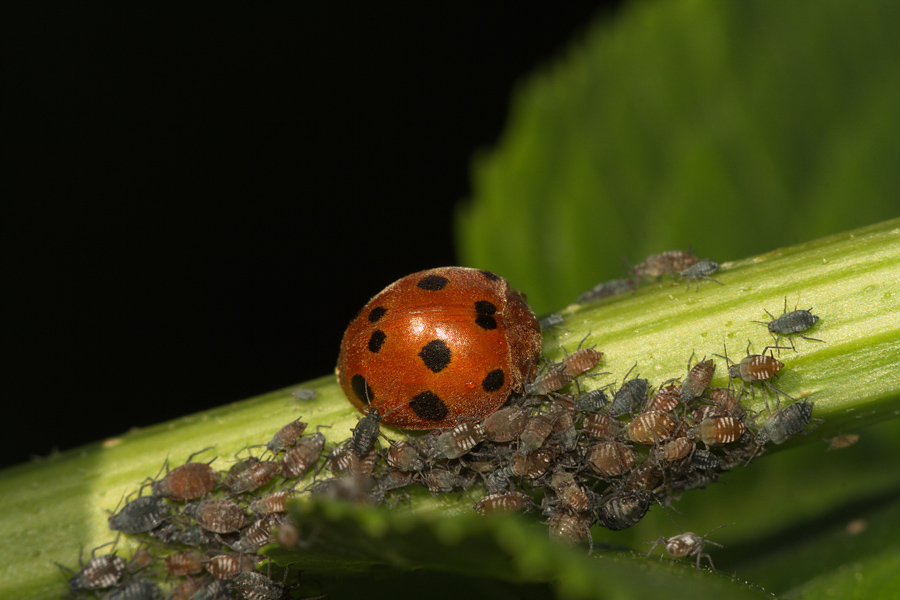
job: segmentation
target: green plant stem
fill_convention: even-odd
[[[689,355],[707,356],[727,350],[730,359],[741,360],[749,339],[755,352],[772,343],[765,327],[751,321],[767,319],[765,309],[779,315],[786,296],[790,309],[811,307],[822,318],[808,333],[825,343],[796,339],[796,350],[781,350],[780,359],[786,364],[776,385],[787,394],[815,402],[814,417],[826,419],[815,436],[799,436],[785,447],[894,418],[900,410],[900,218],[756,257],[723,265],[715,276],[723,285],[701,280],[699,292],[667,279],[642,286],[636,293],[605,299],[589,305],[572,305],[560,311],[564,324],[545,333],[545,357],[554,360],[575,349],[582,340],[606,353],[599,370],[612,372],[583,382],[587,389],[621,379],[631,367],[655,384],[684,375]],[[143,480],[156,475],[167,458],[176,464],[203,447],[216,446],[211,454],[227,457],[248,446],[265,442],[280,426],[300,416],[312,426],[325,425],[330,445],[347,438],[359,415],[343,397],[331,374],[303,385],[319,393],[314,401],[296,401],[286,389],[165,423],[5,470],[0,479],[0,597],[59,598],[65,593],[65,581],[52,562],[74,566],[81,548],[90,549],[113,539],[105,521],[125,495],[133,493]],[[416,509],[458,512],[469,507],[469,499],[425,499],[416,503]],[[727,385],[724,361],[720,360],[712,385]],[[765,410],[761,392],[744,402],[752,410]],[[384,429],[390,437],[401,434]]]

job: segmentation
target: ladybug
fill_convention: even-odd
[[[396,281],[370,300],[348,327],[343,338],[336,371],[339,383],[349,400],[363,413],[380,415],[382,424],[410,429],[451,428],[464,418],[483,418],[498,409],[513,392],[521,392],[526,382],[535,376],[541,352],[541,326],[522,294],[510,286],[506,280],[488,271],[459,267],[444,267],[414,273]]]

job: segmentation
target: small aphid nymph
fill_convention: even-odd
[[[684,533],[668,538],[660,537],[654,542],[647,555],[649,557],[658,544],[664,544],[667,552],[672,556],[676,558],[681,558],[687,556],[696,556],[696,569],[700,568],[701,558],[706,557],[712,570],[715,570],[712,560],[709,554],[703,551],[706,544],[711,544],[719,547],[723,547],[722,545],[708,540],[708,536],[713,532],[721,528],[732,524],[717,526],[702,536],[689,532]]]

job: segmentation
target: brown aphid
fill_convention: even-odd
[[[857,434],[844,434],[826,440],[828,443],[828,450],[833,450],[842,449],[853,445],[858,442],[860,436]]]
[[[620,475],[628,471],[634,466],[635,458],[633,450],[618,441],[607,441],[598,443],[591,448],[587,456],[588,466],[594,471],[602,475],[609,477]]]
[[[502,408],[493,413],[484,419],[485,436],[487,440],[497,443],[501,443],[510,442],[519,438],[526,426],[529,420],[528,410],[519,407],[511,406]]]
[[[229,579],[239,572],[249,572],[254,570],[256,563],[262,558],[238,552],[222,554],[211,558],[205,563],[206,570],[215,578],[220,580]]]
[[[209,464],[188,462],[168,472],[166,476],[151,484],[151,493],[156,496],[160,496],[173,500],[183,501],[201,498],[210,492],[219,481],[219,475]]]
[[[591,436],[597,438],[610,438],[617,437],[621,431],[621,422],[603,413],[593,413],[585,416],[583,422],[582,431]]]
[[[129,573],[133,574],[151,565],[155,560],[155,555],[146,548],[142,547],[137,550],[128,563],[127,570]]]
[[[519,439],[518,451],[524,454],[529,454],[540,448],[553,430],[554,424],[559,416],[559,412],[550,412],[545,414],[539,414],[532,417],[527,424]]]
[[[530,498],[524,494],[517,492],[501,492],[486,496],[477,502],[474,509],[482,516],[501,514],[507,514],[524,510],[528,505]]]
[[[697,263],[698,259],[692,253],[674,250],[676,251],[667,251],[662,253],[650,255],[641,263],[633,267],[633,271],[637,277],[643,279],[677,273]]]
[[[328,465],[329,469],[333,475],[339,475],[348,471],[351,467],[352,457],[354,457],[352,446],[349,442],[333,448],[328,457]]]
[[[164,561],[167,572],[172,576],[179,577],[198,574],[202,572],[206,558],[203,554],[196,552],[182,552],[167,556]]]
[[[283,522],[277,529],[276,534],[277,541],[282,547],[290,549],[298,546],[300,542],[300,535],[296,525],[292,521]]]
[[[734,394],[729,388],[715,387],[707,389],[707,394],[710,400],[716,407],[719,411],[719,414],[727,414],[739,419],[742,418],[746,411],[739,401],[739,397]]]
[[[419,451],[414,445],[402,440],[392,441],[386,455],[386,461],[389,466],[400,471],[409,472],[422,470],[425,466],[425,462]]]
[[[657,459],[665,461],[674,461],[679,460],[688,456],[693,452],[696,446],[695,441],[687,437],[679,437],[661,444],[654,449],[653,454]]]
[[[678,558],[689,556],[697,556],[696,568],[700,569],[700,562],[702,557],[706,557],[712,569],[715,570],[713,563],[709,554],[703,552],[704,546],[710,544],[721,547],[722,545],[708,540],[707,538],[710,533],[728,525],[722,525],[711,530],[701,537],[689,531],[667,539],[663,537],[658,538],[653,544],[647,555],[649,557],[657,545],[661,543],[664,544],[667,551],[673,557]]]
[[[299,441],[307,427],[307,423],[302,422],[299,418],[281,428],[266,445],[267,449],[274,455],[294,445]]]
[[[567,376],[576,377],[592,369],[597,366],[603,357],[603,353],[592,348],[581,348],[566,356],[561,362],[561,369]]]
[[[556,457],[559,449],[555,446],[547,445],[528,455],[524,455],[517,452],[512,456],[510,468],[511,472],[515,475],[527,479],[536,479],[545,473]]]
[[[466,454],[483,439],[485,431],[483,421],[465,421],[439,435],[434,445],[434,451],[437,456],[449,459],[456,459]]]
[[[677,425],[665,412],[659,411],[651,411],[642,413],[631,420],[626,426],[626,435],[633,442],[649,445],[657,444],[669,438],[673,431],[676,429]]]
[[[715,372],[715,363],[710,359],[700,362],[689,369],[687,377],[682,381],[680,398],[682,403],[686,403],[702,394],[705,390],[712,379]]]
[[[215,533],[228,533],[238,531],[246,525],[247,517],[243,509],[234,502],[224,499],[212,499],[186,508],[185,512],[193,516],[202,528]]]
[[[570,383],[575,377],[566,373],[558,367],[552,368],[525,386],[525,394],[531,396],[545,395],[557,391]]]
[[[662,483],[663,473],[657,464],[650,461],[645,461],[634,468],[624,476],[620,489],[624,491],[653,491]]]
[[[674,384],[670,384],[660,388],[646,404],[643,411],[651,411],[670,412],[677,407],[681,399],[681,386]]]
[[[435,468],[424,471],[422,477],[426,487],[433,493],[447,493],[452,491],[461,485],[461,479],[457,474],[443,468]]]
[[[566,451],[572,451],[577,447],[578,433],[575,427],[573,415],[574,410],[570,411],[561,402],[554,402],[551,413],[556,412],[558,415],[553,427],[552,434],[560,443]]]
[[[590,513],[577,513],[566,510],[561,510],[556,512],[550,517],[549,526],[549,538],[570,546],[574,546],[581,543],[590,536],[590,526],[594,516]]]
[[[734,379],[740,379],[746,384],[751,384],[759,382],[773,391],[776,395],[780,393],[789,398],[794,399],[773,386],[768,380],[776,376],[779,371],[783,368],[784,364],[773,357],[764,353],[768,350],[777,348],[786,349],[776,346],[766,347],[761,355],[749,355],[750,345],[748,341],[747,351],[748,355],[742,359],[740,363],[734,364],[725,356],[726,360],[729,364],[728,370],[729,378]],[[765,399],[767,408],[769,402]]]
[[[250,505],[250,510],[256,513],[265,515],[276,513],[285,513],[287,501],[293,496],[294,492],[286,489],[274,492],[253,500]]]
[[[582,512],[591,509],[591,499],[585,491],[577,482],[571,473],[563,471],[557,471],[551,477],[550,486],[556,493],[562,505],[566,508],[576,512]]]
[[[691,429],[689,433],[694,439],[698,439],[706,445],[718,445],[727,444],[736,441],[747,430],[742,422],[729,415],[704,418],[696,427]]]
[[[189,600],[206,585],[206,580],[199,578],[188,578],[183,580],[171,590],[170,597],[169,595],[170,600]]]
[[[377,461],[379,457],[377,449],[373,448],[367,454],[360,458],[353,452],[351,452],[349,469],[347,469],[350,474],[356,477],[367,477],[372,475]]]
[[[295,445],[286,451],[281,460],[281,475],[288,479],[300,477],[311,467],[317,462],[325,443],[325,436],[320,432],[316,432],[315,434],[301,438]]]
[[[281,463],[273,461],[262,461],[252,457],[246,461],[238,463],[242,467],[236,470],[233,468],[222,483],[234,495],[253,491],[268,483],[281,469]]]

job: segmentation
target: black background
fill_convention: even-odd
[[[331,373],[345,325],[368,299],[393,280],[417,270],[456,263],[452,235],[453,207],[470,193],[468,174],[472,153],[495,144],[504,126],[510,95],[527,74],[561,54],[597,14],[613,15],[617,1],[526,11],[513,3],[446,9],[329,6],[315,10],[252,5],[244,12],[162,12],[153,6],[97,9],[43,7],[3,14],[8,93],[16,107],[3,116],[3,138],[9,151],[3,176],[6,234],[3,395],[6,425],[1,466],[103,438]]]

